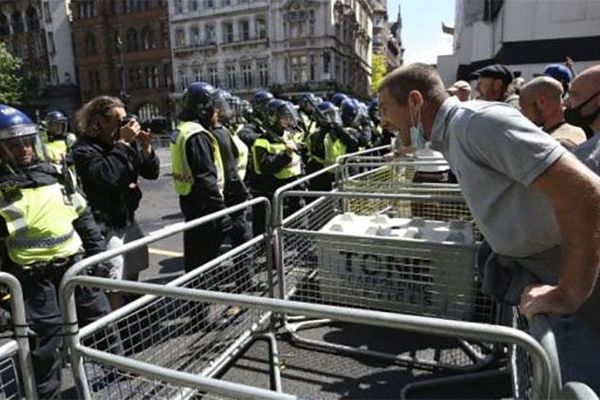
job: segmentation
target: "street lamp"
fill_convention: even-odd
[[[126,67],[124,53],[124,44],[119,33],[116,38],[116,46],[119,51],[119,55],[121,68],[120,74],[121,78],[121,87],[120,96],[123,102],[126,102],[128,97],[126,83]]]

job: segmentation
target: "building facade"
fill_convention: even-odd
[[[79,102],[79,98],[75,75],[73,57],[73,47],[71,42],[70,23],[67,11],[67,1],[27,0],[14,1],[0,0],[0,41],[4,42],[9,52],[22,60],[23,77],[26,83],[26,93],[25,106],[30,114],[38,120],[50,109],[58,109],[72,116]]]
[[[454,39],[454,50],[452,55],[438,57],[438,68],[447,86],[457,79],[468,79],[470,73],[486,65],[497,63],[502,63],[528,80],[532,78],[534,73],[540,73],[548,63],[563,63],[566,57],[572,58],[579,71],[600,62],[600,54],[597,49],[600,42],[600,2],[595,0],[559,1],[532,0],[528,1],[512,0],[495,0],[483,2],[471,0],[456,0]]]
[[[401,21],[400,10],[398,14],[398,21],[390,24],[387,6],[387,0],[374,0],[373,5],[374,9],[373,14],[373,54],[381,55],[385,57],[387,70],[390,71],[403,64],[403,51],[401,37]]]
[[[246,98],[260,88],[266,88],[279,95],[293,95],[307,90],[322,94],[343,90],[366,98],[369,88],[371,53],[372,10],[368,1],[360,0],[345,1],[315,0],[170,0],[169,5],[175,89],[174,98],[180,98],[185,87],[193,81],[206,81]]]
[[[77,73],[83,102],[99,95],[111,95],[121,97],[126,103],[128,111],[137,114],[140,120],[147,121],[158,118],[170,118],[171,106],[168,95],[172,88],[171,55],[168,22],[167,0],[71,0],[71,7],[73,18],[73,34],[76,52]]]

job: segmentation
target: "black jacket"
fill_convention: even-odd
[[[45,163],[33,167],[19,173],[17,175],[9,173],[4,170],[0,171],[0,185],[7,183],[15,184],[20,188],[29,188],[50,185],[57,183],[61,183],[62,177],[53,165]],[[82,241],[86,256],[90,256],[101,252],[105,250],[105,241],[99,228],[94,219],[89,207],[77,219],[73,221],[73,226],[80,237]],[[0,217],[0,238],[4,238],[8,236],[8,231],[4,220]],[[2,260],[10,264],[10,260]],[[0,254],[6,255],[5,251]]]
[[[150,157],[146,159],[135,142],[130,146],[120,143],[113,146],[91,137],[83,136],[77,140],[72,149],[73,158],[77,173],[81,180],[84,191],[96,217],[108,226],[124,228],[133,221],[135,211],[138,207],[142,194],[137,184],[139,176],[149,179],[157,179],[160,171],[159,159],[153,151]]]

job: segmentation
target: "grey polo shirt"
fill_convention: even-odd
[[[461,102],[451,97],[444,102],[435,117],[431,138],[432,148],[443,153],[460,184],[463,195],[472,212],[475,220],[491,247],[496,253],[513,257],[525,257],[545,251],[562,243],[559,228],[550,203],[545,195],[529,186],[537,177],[566,152],[560,144],[529,121],[516,109],[504,103],[480,101]]]

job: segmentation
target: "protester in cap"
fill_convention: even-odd
[[[457,97],[461,101],[466,101],[470,100],[471,87],[469,83],[463,80],[460,80],[455,82],[452,86],[447,89],[448,93]]]
[[[553,78],[561,83],[563,87],[563,94],[567,95],[569,88],[570,83],[573,79],[573,74],[567,66],[559,64],[551,64],[546,66],[542,74],[534,74],[534,76],[548,76]]]
[[[562,101],[563,87],[561,83],[555,79],[548,76],[540,76],[532,80],[521,88],[519,100],[521,111],[526,117],[560,142],[566,147],[570,149],[580,144],[586,140],[585,132],[581,128],[571,125],[565,121]]]
[[[509,92],[510,86],[514,79],[514,75],[506,66],[499,64],[495,64],[480,69],[476,71],[471,76],[478,79],[476,89],[480,92],[480,100],[505,102],[517,108],[518,108],[518,96]]]
[[[584,71],[573,80],[567,99],[565,101],[566,108],[564,112],[565,119],[569,123],[589,131],[593,134],[590,139],[573,149],[573,153],[585,164],[596,173],[600,175],[600,64]]]

